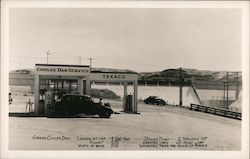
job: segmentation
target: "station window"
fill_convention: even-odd
[[[43,79],[39,80],[40,98],[40,100],[44,100],[44,96],[46,91],[48,91],[48,90],[52,92],[55,100],[56,100],[62,97],[63,94],[70,93],[77,91],[78,87],[78,85],[77,80],[61,79]]]

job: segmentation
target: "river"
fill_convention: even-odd
[[[173,86],[138,86],[138,98],[139,100],[143,100],[149,96],[158,96],[168,102],[168,104],[175,105],[179,104],[179,87]],[[223,90],[215,90],[201,89],[197,89],[198,98],[194,90],[191,86],[186,86],[188,87],[183,87],[183,105],[188,106],[192,103],[196,104],[200,104],[199,99],[203,101],[204,100],[223,100],[224,92]],[[103,89],[107,89],[111,90],[118,95],[118,96],[123,97],[123,85],[102,85],[94,84],[90,87],[92,88]],[[235,91],[233,90],[229,90],[229,99],[235,99]],[[133,94],[133,88],[132,86],[128,86],[128,94]]]

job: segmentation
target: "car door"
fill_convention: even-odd
[[[81,114],[85,114],[86,112],[86,107],[85,109],[86,105],[86,101],[84,97],[85,96],[80,96],[79,99],[79,103],[78,110]]]
[[[66,113],[67,114],[71,112],[72,111],[71,106],[72,102],[70,101],[72,100],[71,97],[72,96],[67,95],[65,96],[63,96],[61,101],[62,109],[63,113]]]
[[[84,102],[82,106],[83,106],[84,110],[85,113],[86,111],[86,114],[95,114],[96,112],[94,108],[95,108],[94,105],[94,104],[90,97],[85,97],[84,95],[83,100]]]
[[[73,102],[74,100],[73,104],[74,103],[72,106],[73,106],[73,113],[76,114],[81,114],[81,107],[80,100],[80,96],[74,96]]]

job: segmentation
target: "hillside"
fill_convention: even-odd
[[[182,69],[183,83],[185,85],[196,84],[198,88],[216,88],[223,89],[224,85],[225,84],[222,83],[227,81],[227,72],[225,71],[210,71],[206,70],[188,69],[184,69],[186,68]],[[172,85],[179,85],[180,81],[180,70],[178,69],[167,69],[160,72],[147,72],[139,73],[139,84],[143,84],[145,83],[150,84],[154,84],[167,85],[165,84]],[[236,73],[229,73],[228,80],[231,84],[230,83],[230,87],[235,87],[237,79]],[[242,79],[241,71],[240,73],[239,71],[238,76],[239,85],[241,85]]]
[[[222,83],[227,81],[227,72],[225,71],[213,71],[203,70],[193,69],[189,69],[184,68],[182,71],[183,81],[183,85],[189,85],[194,84],[198,88],[220,89],[224,89],[224,84]],[[143,84],[154,85],[158,84],[161,85],[179,85],[180,83],[180,70],[178,69],[166,69],[162,71],[152,72],[146,72],[138,73],[139,78],[138,81],[139,85],[145,85]],[[34,69],[26,69],[24,70],[16,70],[10,71],[10,77],[11,79],[17,76],[19,77],[20,76],[32,79],[34,78]],[[136,73],[133,71],[126,70],[112,69],[96,68],[92,68],[92,72],[125,72]],[[236,85],[235,83],[237,79],[236,73],[230,73],[229,76],[228,80],[231,84],[229,89],[234,89]],[[238,77],[239,84],[241,87],[242,79],[242,75],[240,71],[238,74],[239,79]]]

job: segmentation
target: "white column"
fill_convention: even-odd
[[[81,94],[83,94],[83,78],[81,76],[78,80],[78,92]]]
[[[132,99],[132,111],[131,109],[132,113],[135,113],[135,94],[133,92]],[[134,86],[134,81],[133,84]]]
[[[123,84],[124,88],[123,99],[123,109],[125,112],[126,102],[126,98],[125,98],[127,94],[127,82],[124,82]]]
[[[138,81],[136,81],[138,80],[134,81],[133,85],[134,83],[134,96],[133,97],[134,101],[133,106],[135,108],[132,108],[133,112],[133,113],[137,113],[137,104],[138,90]]]
[[[35,114],[39,114],[39,98],[40,94],[39,89],[39,75],[35,75],[34,82],[34,97],[35,95],[34,100],[34,105],[35,103],[34,108]]]
[[[85,91],[86,95],[90,95],[90,91],[91,87],[90,77],[87,76],[86,79],[86,93]]]

